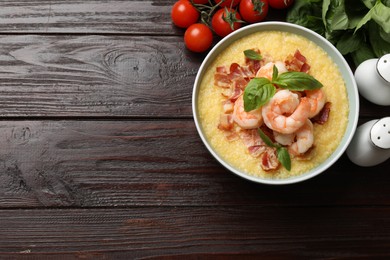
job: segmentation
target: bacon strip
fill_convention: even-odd
[[[230,87],[232,83],[231,79],[225,68],[219,67],[218,66],[214,75],[214,85],[219,87],[226,88],[230,88]]]
[[[252,146],[265,145],[263,141],[259,135],[257,131],[257,129],[245,129],[247,130],[242,129],[241,131],[240,129],[239,135],[241,139],[245,146],[249,148],[250,147]]]
[[[242,66],[237,63],[232,63],[229,68],[229,73],[226,67],[222,66],[216,68],[216,72],[214,74],[214,85],[219,87],[226,88],[231,88],[233,85],[233,88],[237,87],[243,89],[245,88],[250,79],[254,77],[255,75],[249,66]]]
[[[251,71],[248,66],[241,66],[237,63],[232,63],[230,67],[230,75],[232,80],[242,77],[246,78],[250,78],[254,77],[254,75]]]
[[[273,148],[267,147],[266,151],[261,155],[261,166],[263,170],[268,171],[274,170],[278,168],[280,165],[280,163],[277,157],[276,150],[277,149]]]
[[[264,153],[266,149],[266,146],[264,145],[254,145],[256,146],[252,146],[248,147],[249,154],[254,157],[258,157]]]
[[[307,61],[306,57],[301,54],[299,50],[295,50],[297,51],[293,54],[295,55],[288,55],[285,61],[286,68],[290,71],[304,72],[306,73],[310,70],[310,66],[307,62]]]
[[[221,114],[220,117],[220,121],[218,125],[218,129],[222,130],[229,131],[233,128],[234,124],[233,123],[233,119],[231,114]]]
[[[331,108],[331,102],[326,102],[324,106],[321,110],[316,116],[311,119],[314,123],[317,123],[322,125],[326,123],[328,121]]]
[[[246,57],[245,58],[245,63],[248,67],[251,72],[252,72],[255,76],[258,70],[259,70],[261,66],[261,62],[260,60],[256,60],[250,59]],[[259,54],[261,54],[261,52],[258,48],[254,48],[253,51]]]

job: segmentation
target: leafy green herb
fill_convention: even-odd
[[[389,53],[390,39],[390,0],[296,0],[294,6],[288,10],[287,21],[304,26],[322,35],[338,48],[343,55],[350,55],[356,66],[367,59],[379,57],[386,53]]]
[[[278,70],[276,66],[274,64],[273,69],[272,80],[273,82],[277,80],[278,76],[279,72],[278,74]]]
[[[370,21],[368,25],[369,31],[370,43],[373,51],[377,57],[380,57],[388,53],[390,53],[390,41],[388,41],[381,36],[382,28],[376,23],[372,21]]]
[[[302,72],[287,72],[279,74],[276,66],[274,64],[273,71],[272,80],[263,77],[259,78],[254,78],[250,80],[245,89],[243,98],[244,100],[244,110],[248,112],[249,111],[256,109],[267,103],[274,95],[276,93],[276,89],[274,85],[276,85],[282,88],[296,91],[311,90],[317,89],[323,86],[320,82],[310,75],[306,73]]]
[[[276,90],[276,89],[272,83],[271,85],[271,81],[265,78],[254,78],[250,80],[245,89],[243,98],[244,100],[244,110],[246,111],[250,111],[258,108],[268,102],[271,97],[275,94]]]
[[[277,150],[277,155],[278,159],[285,168],[289,171],[291,170],[291,159],[287,149],[284,147],[278,147]]]
[[[271,147],[276,148],[277,153],[277,157],[280,163],[289,171],[291,170],[291,159],[287,149],[284,147],[283,147],[277,143],[273,143],[271,139],[270,139],[259,127],[258,132],[261,138],[267,146]]]
[[[360,48],[361,48],[361,40],[362,36],[359,32],[357,33],[350,32],[346,32],[339,40],[336,44],[337,49],[339,50],[341,54],[345,55],[349,53],[354,52]]]
[[[322,87],[324,85],[317,80],[312,76],[306,73],[302,72],[286,72],[281,74],[271,83],[273,83],[283,88],[296,91],[311,90],[317,89]]]
[[[267,146],[271,147],[275,147],[275,148],[277,147],[276,144],[274,144],[270,138],[269,138],[259,127],[258,132],[261,138]]]
[[[244,55],[248,58],[254,60],[261,60],[262,58],[262,56],[258,53],[256,51],[249,49],[244,51]]]
[[[296,0],[293,6],[289,10],[287,17],[287,21],[291,23],[295,23],[308,28],[322,35],[326,34],[325,33],[325,28],[324,24],[322,20],[322,11],[321,13],[322,8],[323,0]]]

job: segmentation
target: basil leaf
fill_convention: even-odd
[[[372,49],[372,47],[367,43],[362,43],[360,48],[354,52],[351,53],[351,56],[354,63],[357,66],[366,60],[375,58],[376,56]]]
[[[262,56],[258,53],[256,51],[249,49],[244,51],[244,55],[248,58],[252,60],[261,60],[262,58]]]
[[[330,0],[324,0],[322,6],[322,17],[323,23],[327,28],[327,23],[326,16],[329,9],[330,4]]]
[[[324,36],[325,30],[325,26],[322,21],[321,16],[322,4],[323,0],[295,0],[295,3],[291,7],[287,14],[286,19],[287,22],[298,24],[314,31]]]
[[[390,18],[390,7],[385,6],[381,1],[378,1],[372,9],[372,18],[388,35],[390,32],[390,22],[389,24]]]
[[[330,23],[331,30],[344,30],[348,28],[349,21],[345,9],[345,5],[344,0],[342,0],[334,7],[334,11],[333,16]],[[333,0],[332,3],[334,2]]]
[[[243,98],[244,102],[244,110],[247,112],[258,108],[268,102],[271,97],[275,94],[276,90],[275,86],[273,86],[269,80],[265,78],[254,78],[250,80],[245,89]]]
[[[380,57],[388,53],[390,53],[390,46],[389,42],[388,42],[382,38],[380,32],[382,29],[378,24],[372,21],[370,21],[368,26],[369,30],[369,34],[371,46],[374,52],[377,57]]]
[[[278,159],[283,166],[289,171],[291,170],[291,159],[287,149],[284,147],[278,147],[277,150],[277,155]]]
[[[276,143],[273,143],[271,139],[270,139],[259,127],[258,132],[261,138],[267,146],[271,147],[276,148],[276,149],[278,160],[283,166],[284,167],[289,171],[291,170],[291,159],[287,149],[284,147],[283,147]]]
[[[367,12],[367,8],[364,4],[363,2],[354,0],[345,0],[345,6],[349,8],[346,8],[345,10],[348,17],[349,22],[348,29],[350,29],[354,30],[359,22],[364,17]]]
[[[336,47],[340,52],[343,55],[353,52],[357,50],[361,47],[362,41],[363,36],[359,33],[360,31],[356,33],[351,33],[353,32],[348,31],[340,38],[336,45]]]
[[[377,1],[378,0],[362,0],[362,1],[366,6],[366,7],[370,9],[374,6]]]
[[[320,88],[323,86],[320,82],[310,75],[306,73],[302,72],[287,72],[279,75],[276,81],[271,82],[279,86],[279,87],[291,90],[299,91],[308,90],[312,90]]]
[[[360,21],[356,26],[355,30],[353,31],[356,32],[358,30],[369,21],[372,19],[373,7]]]
[[[267,146],[272,147],[277,147],[267,135],[259,128],[258,127],[258,132],[261,138]]]
[[[277,79],[278,75],[278,70],[275,64],[273,67],[272,81],[275,81]]]

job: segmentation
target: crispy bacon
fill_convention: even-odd
[[[229,131],[233,128],[233,119],[231,114],[221,114],[220,117],[220,121],[218,125],[218,129],[222,130]]]
[[[331,107],[331,102],[326,102],[324,106],[321,110],[316,116],[311,119],[314,123],[317,123],[322,125],[324,124],[328,121]]]
[[[223,112],[226,114],[228,114],[232,113],[234,108],[234,103],[230,100],[229,99],[225,100],[222,104],[223,108]]]
[[[253,146],[264,145],[264,143],[259,135],[257,131],[257,129],[245,129],[247,130],[242,129],[241,131],[240,129],[239,135],[241,139],[245,146],[249,148],[249,147]]]
[[[236,132],[225,132],[226,139],[231,142],[232,141],[237,140],[239,137]]]
[[[219,68],[218,66],[217,70],[215,74],[214,75],[214,85],[219,87],[226,88],[230,88],[230,87],[232,83],[231,79],[226,71],[227,70],[222,70],[218,69]]]
[[[232,92],[230,96],[227,98],[233,102],[235,102],[240,96],[243,92],[243,90],[241,88],[237,87],[235,87]]]
[[[273,148],[267,147],[265,152],[262,153],[261,158],[261,166],[263,170],[268,171],[274,170],[278,168],[280,165],[280,163],[277,157],[276,150],[277,149]]]
[[[256,75],[250,70],[252,69],[248,66],[242,66],[237,63],[232,63],[229,68],[229,72],[226,67],[222,66],[220,66],[216,68],[216,72],[214,74],[214,85],[220,87],[225,88],[238,87],[242,89],[244,89],[251,78],[252,78]]]
[[[246,57],[245,58],[245,63],[248,67],[251,72],[255,75],[260,68],[261,66],[261,62],[260,60],[256,60],[250,59]],[[261,54],[261,52],[258,48],[254,48],[253,51],[259,54]]]
[[[304,72],[306,73],[310,70],[310,66],[307,62],[306,57],[301,54],[299,50],[295,50],[297,51],[293,54],[295,55],[288,55],[285,61],[286,68],[290,71]]]
[[[257,129],[248,129],[246,130],[242,130],[238,133],[240,138],[244,144],[248,149],[249,154],[254,157],[258,157],[260,156],[266,151],[267,147],[259,135],[257,131]]]
[[[242,66],[237,63],[232,63],[230,67],[230,74],[229,74],[232,80],[242,77],[246,78],[250,78],[254,77],[254,75],[251,71],[248,66]]]
[[[261,154],[265,152],[266,148],[266,146],[264,145],[256,145],[248,147],[249,154],[253,157],[255,157],[255,158],[260,156]]]
[[[233,87],[242,89],[243,90],[244,90],[249,81],[249,79],[247,78],[242,77],[238,77],[234,80],[233,81]]]

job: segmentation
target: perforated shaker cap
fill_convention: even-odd
[[[370,136],[372,141],[376,146],[381,148],[384,149],[390,149],[390,117],[386,117],[379,120],[373,125],[371,129]]]
[[[378,59],[377,66],[377,70],[381,77],[389,83],[390,83],[390,54],[387,54]]]

